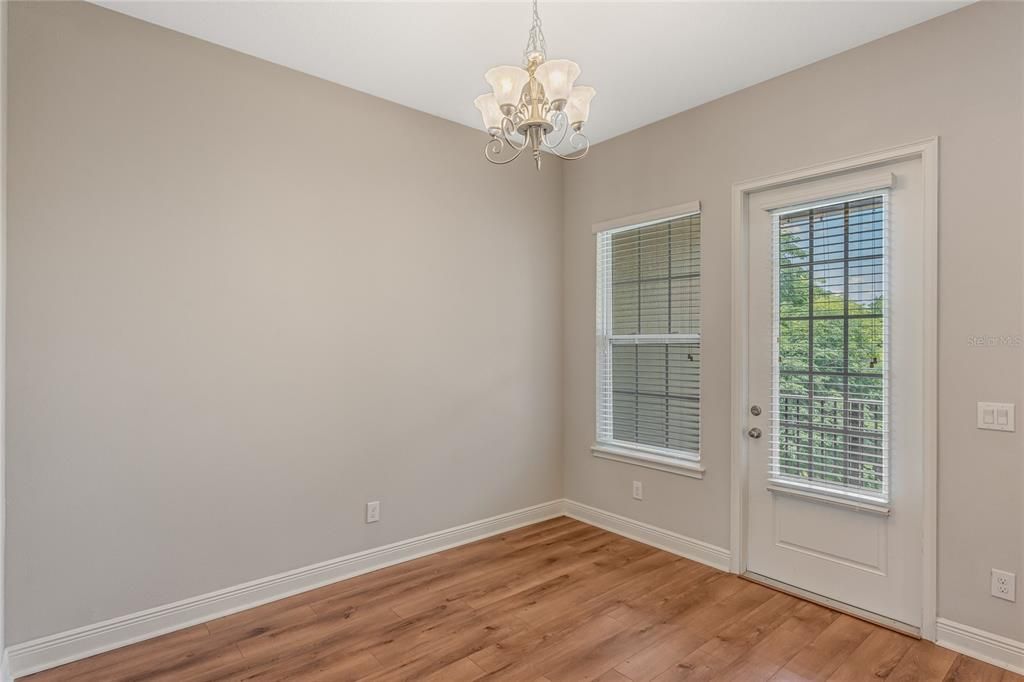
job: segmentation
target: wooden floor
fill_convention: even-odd
[[[649,680],[891,680],[1020,681],[1024,678],[922,641],[918,641],[564,517],[378,571],[25,678],[34,682],[58,680],[332,680],[474,680],[639,682]]]

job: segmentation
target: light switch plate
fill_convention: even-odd
[[[1011,403],[1000,403],[978,402],[977,407],[977,428],[986,430],[1003,431],[1011,432],[1015,431],[1015,405]]]

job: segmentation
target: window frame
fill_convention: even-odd
[[[874,182],[881,187],[850,193],[841,194],[809,202],[803,201],[770,209],[772,224],[772,349],[772,358],[779,358],[780,326],[780,272],[778,248],[780,217],[813,209],[826,208],[876,198],[881,201],[881,212],[880,278],[882,302],[881,322],[883,369],[880,375],[881,390],[882,426],[878,434],[881,444],[882,488],[876,492],[864,487],[829,483],[813,479],[805,480],[782,472],[779,449],[775,441],[781,425],[777,415],[780,396],[780,366],[773,361],[770,418],[771,443],[769,488],[805,491],[812,495],[823,495],[835,499],[846,499],[870,509],[882,510],[887,514],[891,491],[889,414],[891,401],[890,380],[891,311],[890,306],[890,242],[891,229],[889,208],[892,174],[887,172],[888,182]],[[809,375],[814,376],[814,359],[808,357]],[[817,431],[817,426],[807,426],[807,431]],[[808,260],[809,269],[813,273],[813,262]],[[845,314],[843,319],[858,319]],[[849,263],[848,256],[842,262]]]
[[[602,439],[602,380],[611,365],[610,350],[613,336],[633,338],[639,344],[645,337],[652,342],[685,342],[701,344],[702,324],[698,324],[697,334],[644,334],[614,335],[610,333],[611,314],[610,307],[611,287],[610,268],[605,268],[601,262],[601,250],[597,243],[601,236],[640,229],[664,222],[702,214],[699,200],[594,224],[596,263],[595,283],[596,307],[595,348],[595,419],[594,442],[590,450],[595,457],[701,479],[706,469],[702,464],[699,444],[696,452],[677,450],[611,439]],[[703,412],[703,372],[699,370],[697,395],[698,415],[698,429],[702,432]],[[697,277],[699,286],[703,281],[703,267]],[[702,263],[702,247],[697,254],[698,261]],[[608,368],[602,369],[602,360],[607,362]],[[703,310],[703,295],[698,303]]]

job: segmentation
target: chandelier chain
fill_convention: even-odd
[[[524,53],[524,61],[529,62],[531,55],[538,54],[546,60],[546,43],[542,28],[542,24],[538,9],[538,0],[533,0],[532,7],[533,11],[532,16],[532,24],[529,33],[528,41]]]

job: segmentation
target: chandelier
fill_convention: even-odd
[[[537,7],[537,0],[533,0],[533,20],[524,54],[524,69],[517,66],[497,66],[487,71],[484,77],[494,92],[477,97],[474,103],[482,116],[485,128],[491,137],[484,149],[485,156],[492,163],[505,164],[515,160],[525,149],[530,149],[539,170],[541,163],[541,152],[548,152],[568,161],[583,158],[591,144],[582,129],[589,115],[590,103],[597,92],[593,87],[573,85],[581,71],[575,62],[564,59],[547,60],[545,40]]]

